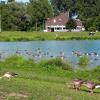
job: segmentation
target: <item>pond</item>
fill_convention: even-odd
[[[77,40],[79,41],[75,40],[68,40],[66,41],[39,41],[23,42],[0,42],[0,58],[3,59],[9,56],[11,56],[17,54],[25,56],[27,58],[31,57],[32,59],[32,57],[36,59],[36,60],[41,58],[58,57],[64,56],[64,59],[72,61],[73,64],[77,64],[78,62],[79,56],[80,56],[83,55],[88,55],[90,58],[92,63],[90,64],[93,66],[95,66],[100,65],[100,58],[99,60],[100,52],[100,40]],[[98,58],[96,60],[96,56],[95,56],[96,54]],[[79,55],[78,57],[77,52]]]

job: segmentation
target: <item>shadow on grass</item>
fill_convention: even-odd
[[[76,91],[84,92],[91,93],[91,91],[89,90],[84,89],[80,89]],[[96,94],[100,94],[100,92],[94,91],[93,90],[93,95],[95,93]],[[74,88],[69,88],[75,90],[77,89]]]
[[[79,90],[81,91],[90,93],[90,91],[89,90],[81,89]],[[93,92],[93,93],[98,94],[100,94],[100,92],[94,91]]]

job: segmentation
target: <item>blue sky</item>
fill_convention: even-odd
[[[29,0],[16,0],[16,1],[28,2]],[[2,1],[7,1],[7,0],[2,0]],[[0,0],[1,1],[1,0]]]
[[[30,0],[15,0],[18,1],[28,2]]]

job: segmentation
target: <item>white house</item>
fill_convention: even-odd
[[[46,22],[46,30],[44,31],[49,32],[65,32],[70,30],[66,29],[66,25],[69,20],[70,16],[69,18],[69,11],[62,13],[59,15],[52,18],[48,18]],[[82,21],[79,20],[81,19],[75,19],[76,25],[77,25],[76,29],[72,30],[73,31],[84,31],[85,29],[83,25],[82,26]]]

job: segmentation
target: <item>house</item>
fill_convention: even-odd
[[[70,19],[69,12],[69,11],[62,13],[59,15],[52,18],[48,18],[46,22],[46,30],[44,31],[49,32],[65,32],[70,30],[68,29],[66,29],[66,24],[69,20]],[[76,29],[72,30],[73,31],[84,31],[85,30],[83,24],[82,26],[82,21],[81,23],[80,19],[75,19],[76,25],[77,25]]]
[[[75,31],[85,31],[85,29],[83,25],[81,20],[79,19],[75,19],[76,25],[77,25]]]

